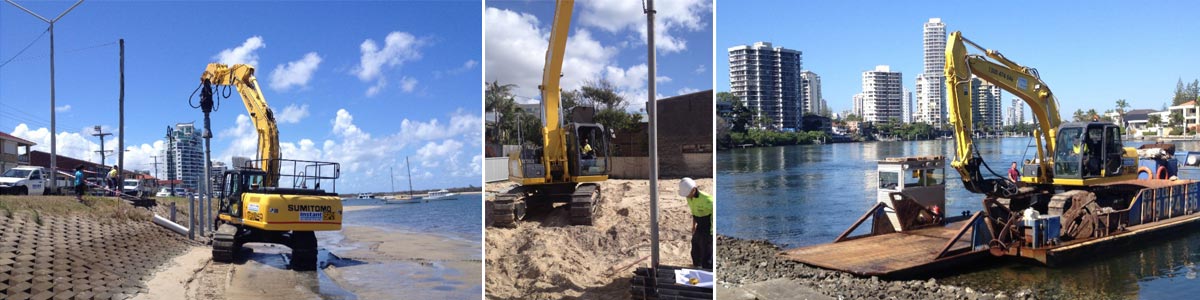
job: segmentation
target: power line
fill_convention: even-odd
[[[104,43],[63,51],[60,53],[55,54],[60,55],[74,53],[117,44],[119,42],[107,42]],[[48,58],[48,55],[38,55],[36,56],[32,56],[19,59],[16,59],[16,55],[8,61],[7,60],[4,64],[0,64],[0,68],[5,67],[3,66],[11,62],[18,62],[25,61]]]
[[[3,63],[0,63],[0,68],[1,68],[11,62],[22,54],[34,44],[47,34],[50,31],[48,26],[47,29],[42,32],[38,37],[33,40],[18,52],[18,53],[11,57]]]

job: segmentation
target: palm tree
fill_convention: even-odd
[[[1120,118],[1120,122],[1122,127],[1126,126],[1125,117],[1126,110],[1129,106],[1125,99],[1118,99],[1116,102],[1116,107],[1117,107],[1116,111]]]

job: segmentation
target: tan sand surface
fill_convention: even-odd
[[[568,226],[566,209],[561,207],[541,216],[533,216],[519,223],[517,228],[486,228],[486,294],[489,299],[628,299],[632,272],[639,266],[648,266],[650,260],[638,261],[650,254],[649,213],[649,180],[609,180],[601,184],[603,198],[593,226]],[[660,252],[661,264],[685,266],[690,264],[690,244],[692,221],[685,202],[676,192],[678,180],[659,180]],[[500,192],[512,187],[510,183],[494,183],[487,186],[488,192]],[[712,192],[713,179],[698,179],[698,183],[702,191]]]

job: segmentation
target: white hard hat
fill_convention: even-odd
[[[693,189],[697,186],[694,180],[690,178],[686,177],[679,180],[679,185],[678,192],[681,197],[688,197]]]

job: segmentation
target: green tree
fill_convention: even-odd
[[[1177,126],[1183,124],[1183,115],[1178,111],[1172,111],[1169,115],[1169,126]]]
[[[1126,118],[1125,119],[1126,110],[1129,106],[1126,100],[1124,99],[1119,99],[1117,100],[1116,101],[1116,111],[1118,114],[1122,124],[1119,125],[1123,126],[1125,126],[1124,125]]]
[[[1188,98],[1186,96],[1186,91],[1183,81],[1182,83],[1182,78],[1178,78],[1173,98],[1172,99],[1172,106],[1181,104],[1184,102],[1188,101]]]
[[[580,88],[579,95],[579,105],[588,105],[596,108],[597,112],[594,119],[595,122],[601,124],[611,132],[613,132],[632,128],[641,121],[641,115],[636,113],[631,113],[627,111],[628,101],[617,93],[615,85],[606,79],[600,79],[598,80],[589,80]]]
[[[1162,120],[1159,114],[1154,114],[1153,115],[1149,115],[1147,119],[1148,124],[1152,127],[1157,127],[1161,125],[1162,124]]]
[[[732,105],[731,120],[727,120],[731,123],[731,131],[736,132],[745,133],[752,123],[756,113],[746,106],[744,102],[736,96],[726,92],[718,93],[719,100],[731,101]]]
[[[487,128],[486,136],[493,142],[502,144],[515,143],[512,133],[516,130],[517,123],[516,119],[519,108],[517,107],[512,94],[512,90],[516,88],[516,85],[510,84],[499,84],[497,80],[486,84],[485,95],[485,108],[488,112],[492,112],[496,117],[495,122]]]

